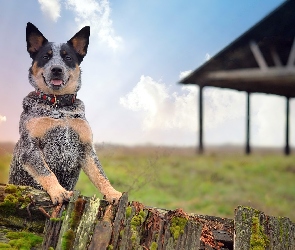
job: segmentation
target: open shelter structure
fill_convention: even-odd
[[[246,152],[248,155],[251,151],[250,144],[250,97],[251,93],[263,93],[279,95],[286,98],[286,134],[285,154],[290,154],[289,137],[289,108],[290,98],[295,97],[295,0],[286,0],[285,2],[247,31],[217,54],[186,77],[179,82],[185,84],[194,84],[199,85],[200,89],[199,94],[199,152],[203,153],[203,88],[209,86],[232,89],[240,91],[245,91],[247,94],[246,117]]]

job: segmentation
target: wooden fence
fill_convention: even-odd
[[[295,225],[287,218],[277,218],[266,215],[262,212],[249,207],[240,206],[234,210],[234,220],[204,215],[188,214],[180,209],[170,211],[170,210],[148,207],[138,202],[129,202],[126,192],[122,197],[117,205],[110,205],[105,201],[95,197],[83,197],[76,192],[69,203],[60,207],[53,207],[48,196],[45,192],[28,187],[0,184],[0,249],[79,249],[83,250],[116,249],[168,250],[173,249],[185,250],[200,249],[211,249],[230,250],[234,249],[245,250],[251,249],[256,250],[267,249],[280,250],[295,249]]]

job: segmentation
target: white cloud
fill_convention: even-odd
[[[42,12],[53,21],[56,22],[59,17],[60,17],[60,13],[61,9],[60,0],[38,0],[39,3],[41,8]]]
[[[120,104],[126,108],[135,111],[143,111],[144,115],[143,123],[143,127],[145,130],[158,129],[169,129],[173,128],[182,129],[196,130],[196,88],[194,87],[181,87],[181,93],[169,93],[169,88],[163,83],[154,81],[150,76],[141,76],[140,80],[130,93],[120,98]]]
[[[7,118],[6,120],[6,116],[1,116],[0,114],[0,125],[2,122],[6,122]]]
[[[192,131],[196,131],[198,128],[198,107],[197,102],[198,98],[199,88],[195,86],[185,86],[181,87],[180,91],[171,93],[168,86],[163,83],[155,81],[150,76],[141,76],[140,80],[130,93],[120,98],[120,104],[124,107],[133,111],[142,112],[143,122],[143,127],[145,130],[160,129],[183,129]],[[204,103],[205,121],[204,121],[206,128],[214,128],[224,122],[232,119],[236,119],[245,115],[245,113],[241,111],[241,106],[245,105],[245,99],[244,99],[234,91],[228,90],[222,90],[214,88],[206,88],[204,92]],[[190,71],[180,72],[180,77],[182,77]]]
[[[115,50],[119,47],[123,40],[120,36],[115,35],[115,32],[112,25],[112,21],[110,17],[111,9],[108,0],[101,0],[97,1],[93,0],[66,0],[66,7],[71,10],[76,14],[75,21],[81,28],[86,25],[91,25],[91,34],[97,35],[100,40],[105,43],[111,48]]]
[[[251,139],[255,145],[264,146],[274,145],[275,146],[280,146],[284,144],[285,134],[285,99],[282,97],[268,95],[262,94],[251,95],[251,110],[252,126],[253,130]],[[291,125],[295,121],[290,114]]]
[[[211,58],[210,54],[208,53],[206,53],[205,58],[206,61],[210,60]]]
[[[237,93],[237,91],[225,89],[215,88],[205,88],[204,91],[204,124],[206,128],[214,128],[216,127],[225,121],[233,120],[241,117],[245,116],[245,110],[240,108],[245,106],[245,98],[241,98],[241,93]]]
[[[181,72],[180,71],[179,78],[180,79],[182,79],[188,76],[192,71],[193,70],[189,70]]]
[[[115,32],[113,28],[112,21],[110,17],[111,11],[110,5],[108,0],[64,0],[62,2],[66,8],[72,11],[75,15],[75,21],[77,25],[81,28],[87,25],[91,26],[91,34],[97,36],[100,41],[107,44],[111,48],[115,50],[121,45],[123,41],[122,37],[115,35]],[[38,0],[40,6],[43,13],[53,21],[56,22],[60,16],[61,9],[61,0]]]

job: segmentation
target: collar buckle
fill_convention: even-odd
[[[55,94],[53,94],[53,98],[50,100],[54,99],[53,105],[56,105],[57,103],[57,99]]]

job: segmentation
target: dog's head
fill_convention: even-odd
[[[81,78],[81,71],[79,66],[87,52],[89,42],[90,30],[89,25],[83,28],[77,33],[66,43],[61,43],[61,44],[49,42],[37,28],[32,24],[28,22],[26,29],[27,50],[33,60],[32,65],[29,71],[29,79],[34,88],[45,93],[58,95],[71,94],[75,94],[80,89],[81,83],[80,76]]]

